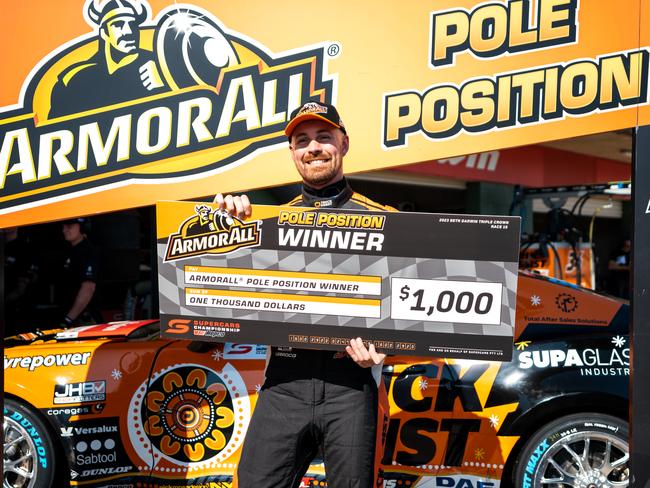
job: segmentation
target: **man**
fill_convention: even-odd
[[[94,248],[88,240],[86,234],[89,223],[86,218],[76,218],[63,223],[63,234],[65,239],[70,245],[64,260],[60,286],[61,304],[65,313],[61,325],[66,328],[81,322],[95,323],[101,320],[98,313],[94,310],[93,299],[96,293],[97,281],[97,262]]]
[[[152,53],[140,48],[140,26],[147,18],[146,4],[139,0],[88,0],[86,4],[87,19],[99,28],[98,51],[87,60],[74,64],[61,73],[53,89],[51,99],[51,107],[48,117],[52,118],[84,111],[139,98],[161,92],[165,89]]]
[[[329,486],[340,488],[352,487],[369,488],[374,485],[374,462],[377,416],[378,386],[384,354],[378,353],[371,343],[368,349],[358,337],[346,347],[347,354],[339,352],[275,347],[271,349],[264,385],[260,393],[245,441],[237,474],[238,488],[297,487],[309,464],[320,448],[322,452]],[[293,112],[285,129],[293,162],[302,179],[302,194],[291,201],[288,205],[375,210],[395,210],[374,202],[352,191],[343,174],[343,159],[349,148],[349,137],[335,107],[324,103],[309,102]],[[223,209],[242,218],[251,216],[251,204],[246,196],[237,197],[217,195],[215,202]]]

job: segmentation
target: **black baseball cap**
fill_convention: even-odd
[[[346,133],[345,127],[340,117],[336,108],[330,104],[314,101],[309,101],[293,111],[285,128],[285,135],[290,138],[293,131],[297,125],[307,120],[322,120],[341,130]]]
[[[78,217],[76,218],[71,218],[63,221],[62,223],[65,224],[73,224],[75,223],[84,224],[88,222],[88,218],[84,217]]]

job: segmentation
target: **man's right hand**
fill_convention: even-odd
[[[219,207],[221,209],[226,211],[230,214],[242,219],[250,217],[252,213],[252,207],[250,201],[246,195],[237,196],[227,195],[225,197],[221,194],[217,194],[214,201]]]

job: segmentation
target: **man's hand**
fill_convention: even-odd
[[[76,321],[90,303],[96,289],[96,283],[92,281],[83,281],[78,291],[73,304],[71,308],[65,316],[73,321]]]
[[[233,215],[241,219],[250,217],[252,213],[252,207],[250,201],[246,195],[237,196],[227,195],[225,197],[221,194],[217,194],[214,200],[221,210],[225,210],[231,215]]]
[[[374,344],[370,343],[369,348],[366,348],[361,338],[350,339],[350,345],[346,347],[346,351],[355,362],[360,366],[366,368],[381,364],[384,360],[387,354],[379,353],[375,350]]]

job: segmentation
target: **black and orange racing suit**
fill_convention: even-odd
[[[260,392],[246,438],[237,474],[238,488],[293,488],[299,485],[314,456],[322,454],[329,486],[337,488],[370,488],[376,485],[375,452],[377,440],[378,408],[378,388],[382,365],[371,368],[361,368],[344,352],[272,347],[266,371],[266,380]],[[288,204],[298,206],[390,211],[395,209],[374,202],[352,190],[344,179],[321,190],[314,190],[303,186],[302,193]]]

